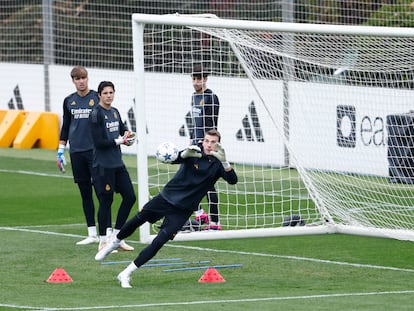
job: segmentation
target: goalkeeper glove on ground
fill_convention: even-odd
[[[66,161],[64,154],[65,147],[63,144],[59,144],[57,155],[57,166],[60,172],[65,173],[65,169]]]
[[[217,151],[211,151],[210,154],[217,158],[222,164],[225,169],[230,168],[230,164],[229,163],[226,159],[225,151],[223,147],[222,147],[220,143],[216,143]]]
[[[200,147],[199,147],[195,145],[192,145],[182,151],[181,154],[181,158],[188,158],[190,157],[201,158],[202,156]]]

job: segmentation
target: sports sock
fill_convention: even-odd
[[[96,226],[92,226],[88,227],[88,236],[91,237],[96,237],[97,235],[97,231]]]
[[[121,273],[129,276],[136,270],[138,269],[134,262],[131,262]]]

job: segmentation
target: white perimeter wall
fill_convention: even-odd
[[[414,97],[412,91],[399,91],[388,89],[292,82],[289,86],[290,120],[290,147],[300,163],[306,167],[386,176],[388,173],[386,119],[386,115],[404,113],[414,109]],[[218,94],[221,104],[219,122],[219,126],[230,162],[266,163],[278,166],[284,164],[284,150],[278,128],[283,122],[283,102],[282,83],[275,81],[263,81],[258,87],[265,102],[266,108],[247,80],[225,78],[210,76],[208,86]],[[157,144],[163,141],[173,141],[182,149],[188,144],[189,139],[179,135],[179,129],[185,125],[185,116],[190,109],[190,100],[193,90],[190,77],[179,75],[145,74],[145,106],[148,122],[149,139],[148,154],[153,155]],[[45,111],[43,65],[31,65],[0,63],[1,74],[0,79],[0,110],[8,110],[8,101],[13,98],[13,90],[18,84],[25,109],[29,111]],[[116,97],[113,105],[119,109],[125,121],[128,113],[134,102],[134,78],[132,72],[89,69],[89,86],[95,90],[100,81],[107,80],[114,82],[116,89]],[[51,111],[61,115],[63,98],[75,90],[69,75],[71,67],[61,66],[49,66]],[[353,106],[355,110],[355,144],[353,148],[339,146],[337,142],[337,105]],[[242,121],[245,116],[252,123],[248,108],[253,101],[255,105],[264,141],[249,141],[243,136],[241,140],[236,138],[236,133],[240,131],[244,136]],[[346,136],[350,130],[349,122],[344,118],[340,131]],[[124,152],[136,152],[136,148],[124,148]]]

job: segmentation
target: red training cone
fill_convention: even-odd
[[[56,268],[46,281],[46,282],[53,283],[62,283],[71,282],[73,281],[71,277],[66,273],[64,269],[60,268]]]
[[[204,282],[208,283],[213,282],[225,282],[225,280],[219,273],[215,268],[208,268],[200,278],[198,281],[199,282]]]

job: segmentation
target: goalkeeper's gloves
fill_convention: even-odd
[[[136,141],[137,140],[136,133],[134,132],[128,132],[128,134],[126,138],[126,142],[125,145],[129,146],[133,145]]]
[[[126,131],[123,136],[119,138],[113,140],[115,141],[116,145],[119,145],[123,144],[127,146],[131,146],[136,140],[136,133],[134,132]]]
[[[190,157],[201,158],[202,156],[200,147],[199,147],[195,145],[192,145],[182,151],[181,154],[181,158],[188,158]]]
[[[57,155],[57,166],[59,170],[61,173],[65,173],[65,170],[66,160],[64,155],[65,145],[61,144],[59,144]]]
[[[226,159],[225,151],[223,147],[222,147],[220,143],[216,143],[217,151],[211,151],[210,154],[217,158],[222,164],[225,169],[226,169],[230,168],[230,164]]]

